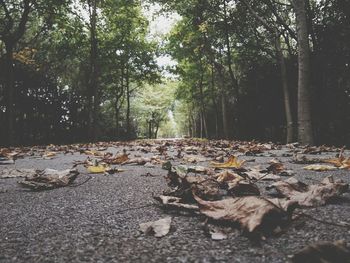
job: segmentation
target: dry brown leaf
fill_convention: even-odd
[[[102,157],[104,154],[101,152],[94,150],[85,150],[84,153],[88,155],[92,155],[98,157]]]
[[[152,221],[140,224],[140,229],[143,233],[148,234],[152,234],[156,237],[162,237],[168,234],[169,232],[170,231],[172,218],[171,217],[167,217],[156,221]]]
[[[228,170],[225,170],[221,172],[212,176],[220,183],[228,183],[228,182],[244,180],[244,178],[236,173],[233,172]]]
[[[103,159],[103,161],[109,164],[121,164],[126,162],[130,159],[129,158],[128,154],[124,153],[123,154],[117,155],[113,157]]]
[[[308,157],[304,155],[300,155],[296,154],[293,157],[293,158],[292,162],[298,164],[313,164],[322,162],[322,160],[318,158],[308,158]]]
[[[350,263],[350,249],[346,245],[345,241],[337,241],[335,242],[321,242],[310,245],[304,248],[298,252],[291,258],[291,262],[296,263],[303,263],[307,262],[314,263]]]
[[[192,190],[191,193],[193,192],[201,198],[203,199],[210,200],[216,200],[222,197],[222,192],[220,189],[219,183],[214,179],[203,176],[186,176],[183,180],[183,185],[184,187],[188,186],[188,188]]]
[[[323,162],[332,164],[339,168],[340,169],[350,169],[350,157],[347,158],[342,155],[344,154],[339,154],[341,155],[337,158],[329,159],[323,161]]]
[[[56,156],[56,152],[45,152],[42,157],[44,159],[52,159]]]
[[[198,202],[201,213],[215,220],[222,220],[234,223],[239,223],[241,227],[249,232],[259,231],[271,233],[275,228],[284,224],[289,217],[286,211],[266,199],[253,196],[232,198],[216,201],[205,201],[195,196],[196,201]]]
[[[37,170],[34,175],[30,175],[26,177],[23,181],[19,181],[18,183],[25,187],[30,188],[34,190],[43,190],[57,188],[66,186],[70,184],[75,180],[79,173],[76,169],[69,169],[60,171],[52,169],[46,169],[42,171]]]
[[[0,172],[0,178],[10,178],[23,177],[32,176],[36,174],[36,173],[35,169],[5,169],[1,171]]]
[[[184,156],[183,159],[185,162],[192,163],[204,162],[208,160],[207,159],[203,157],[192,155],[186,155],[188,156]]]
[[[222,172],[215,175],[214,176],[219,183],[227,185],[228,192],[233,196],[258,195],[260,194],[258,187],[254,184],[245,180],[243,177],[233,172],[226,170]]]
[[[307,207],[324,205],[329,199],[336,197],[347,191],[349,185],[345,183],[341,182],[334,182],[333,177],[326,177],[320,184],[316,185],[307,185],[301,182],[294,178],[290,178],[284,181],[280,181],[275,183],[271,185],[268,189],[276,189],[278,193],[290,200],[297,202],[301,206],[305,206]]]
[[[231,156],[226,162],[222,163],[212,162],[211,165],[216,168],[241,168],[245,161],[243,160],[240,161],[236,156]]]
[[[271,160],[270,163],[270,164],[266,169],[267,171],[272,173],[274,174],[278,174],[285,170],[284,165],[282,163],[275,160]]]
[[[149,162],[151,162],[151,159],[150,158],[146,158],[141,157],[137,158],[129,159],[128,160],[120,164],[124,165],[129,164],[144,165]]]
[[[256,181],[265,180],[279,180],[282,178],[278,175],[274,175],[276,174],[271,173],[265,169],[263,169],[259,166],[254,166],[256,167],[252,167],[243,171],[243,174],[251,180],[258,180]]]
[[[247,180],[240,180],[238,181],[229,182],[228,185],[228,193],[232,196],[245,196],[256,195],[260,195],[260,192],[258,187],[254,183],[246,181]]]

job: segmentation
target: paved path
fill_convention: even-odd
[[[160,194],[166,187],[165,179],[166,171],[159,168],[148,168],[141,166],[128,165],[123,167],[127,171],[112,175],[86,175],[86,169],[81,168],[81,173],[74,184],[83,183],[89,176],[93,178],[81,185],[39,192],[26,191],[19,187],[16,179],[0,179],[0,262],[285,262],[287,257],[309,243],[322,240],[331,241],[342,239],[350,241],[350,229],[320,223],[307,219],[294,222],[281,236],[269,238],[259,246],[254,246],[248,239],[237,232],[233,232],[227,240],[215,241],[206,236],[201,223],[204,218],[172,214],[174,230],[166,236],[159,239],[152,236],[146,236],[139,232],[139,224],[169,215],[155,204],[151,194]],[[72,155],[59,154],[53,160],[40,160],[29,157],[18,159],[14,165],[0,166],[0,169],[9,168],[64,169],[70,168],[74,160],[85,160],[87,155],[76,153]],[[306,210],[306,212],[319,219],[332,222],[349,222],[350,210],[350,194],[346,193],[342,202]],[[341,170],[329,172],[307,172],[302,169],[303,165],[287,163],[291,157],[280,157],[284,151],[269,151],[285,162],[288,167],[296,171],[298,178],[309,183],[321,179],[330,174],[349,183],[350,179],[350,172]],[[241,157],[248,159],[255,158],[257,163],[269,161],[272,157]],[[107,150],[117,152],[123,149],[115,147]],[[143,154],[136,151],[131,151],[127,146],[127,150],[133,154]],[[176,153],[176,149],[170,147],[169,152]],[[148,172],[155,177],[142,176]]]

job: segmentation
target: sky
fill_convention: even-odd
[[[175,24],[180,18],[179,14],[173,13],[168,13],[160,12],[161,8],[159,4],[151,4],[143,7],[143,11],[145,15],[148,19],[150,23],[150,31],[149,36],[151,39],[155,39],[160,42],[165,35],[170,32],[172,28]],[[161,56],[157,58],[157,62],[159,66],[163,67],[176,65],[176,62],[169,56]]]

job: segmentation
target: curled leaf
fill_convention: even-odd
[[[30,175],[26,177],[24,181],[19,181],[18,183],[25,187],[30,188],[34,190],[43,190],[50,189],[67,186],[75,180],[79,173],[76,169],[69,169],[60,171],[52,169],[46,169],[42,171],[38,170],[34,175]]]
[[[222,220],[234,223],[238,223],[241,227],[249,232],[260,230],[264,232],[272,232],[276,227],[284,224],[289,217],[285,210],[277,206],[272,202],[266,199],[253,196],[246,197],[230,198],[217,201],[205,201],[196,196],[195,198],[199,205],[200,212],[210,218],[217,220]]]
[[[330,199],[338,196],[347,191],[349,185],[342,182],[334,182],[333,177],[326,177],[320,184],[316,185],[308,185],[301,182],[294,178],[290,178],[284,181],[280,181],[275,183],[271,185],[268,189],[275,189],[281,195],[288,198],[290,200],[297,202],[301,206],[305,206],[307,207],[323,205]]]

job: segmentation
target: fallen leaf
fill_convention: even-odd
[[[328,159],[324,160],[323,162],[332,164],[339,168],[340,169],[350,169],[350,157],[347,158],[341,153],[338,158]]]
[[[228,170],[225,170],[221,172],[212,176],[220,183],[228,183],[228,182],[244,180],[244,178],[236,173],[233,172]]]
[[[210,236],[212,240],[216,240],[217,241],[227,239],[228,237],[227,233],[221,228],[217,226],[206,224],[204,227],[205,232]]]
[[[103,160],[105,163],[112,164],[121,164],[126,162],[130,159],[129,158],[128,154],[124,153],[123,154],[117,155],[113,157],[108,158],[104,158]]]
[[[271,159],[270,164],[266,169],[266,171],[274,174],[278,174],[285,170],[284,165],[280,162],[276,160],[272,160]]]
[[[152,234],[156,237],[162,237],[168,234],[169,232],[170,231],[172,218],[171,217],[167,217],[156,221],[152,221],[140,224],[140,229],[143,233],[148,234]]]
[[[256,181],[263,180],[279,180],[282,178],[278,175],[270,173],[266,170],[264,170],[259,167],[253,167],[255,168],[250,168],[250,169],[244,172],[244,174],[246,174],[250,180],[258,180]]]
[[[188,156],[184,156],[183,159],[185,162],[192,163],[204,162],[208,160],[207,159],[199,156],[191,155],[186,155]]]
[[[215,175],[214,176],[218,182],[227,186],[227,189],[231,196],[237,196],[256,195],[260,195],[259,189],[256,185],[252,183],[247,181],[246,179],[239,175],[233,172],[226,170],[222,172]]]
[[[36,173],[35,169],[5,169],[1,171],[0,172],[0,178],[12,178],[21,177],[32,176],[36,174]]]
[[[249,232],[259,231],[272,233],[275,228],[284,224],[289,218],[287,212],[266,199],[253,196],[232,198],[216,201],[205,201],[196,196],[195,197],[196,201],[198,202],[201,213],[215,220],[221,220],[239,224],[241,227]]]
[[[303,263],[307,262],[314,263],[348,263],[350,262],[349,257],[350,259],[350,251],[347,247],[344,241],[338,241],[334,242],[321,242],[310,245],[304,248],[298,252],[291,258],[291,262],[296,263]]]
[[[56,156],[56,152],[45,152],[42,157],[44,159],[54,159],[52,158]]]
[[[102,157],[104,154],[101,152],[94,150],[85,150],[84,153],[88,155],[94,155],[92,156]]]
[[[105,173],[108,168],[107,166],[103,165],[100,165],[96,166],[88,166],[87,169],[89,173]]]
[[[338,169],[336,167],[328,165],[313,164],[311,165],[305,166],[304,168],[305,170],[322,171],[326,171]]]
[[[79,173],[76,169],[69,169],[60,171],[52,169],[46,169],[42,171],[37,170],[35,174],[27,176],[23,181],[19,181],[18,183],[25,187],[30,188],[34,190],[44,190],[67,186],[75,180]]]
[[[307,156],[303,155],[299,155],[295,154],[293,158],[292,162],[298,164],[313,164],[322,162],[322,160],[318,158],[308,158]]]
[[[260,192],[258,187],[254,183],[246,181],[247,180],[240,180],[238,181],[228,182],[228,193],[232,196],[245,196],[256,195],[260,195]]]
[[[308,207],[324,205],[329,199],[336,197],[347,191],[349,185],[340,181],[341,182],[335,182],[331,176],[324,179],[320,184],[316,185],[308,185],[301,182],[294,178],[290,178],[284,181],[280,181],[273,184],[266,189],[274,189],[281,195],[288,198],[290,200],[297,202],[300,206],[304,206]]]
[[[198,196],[203,199],[210,200],[216,200],[222,197],[224,193],[220,190],[220,186],[218,182],[214,179],[203,176],[186,176],[183,180],[183,188],[187,188],[190,192],[191,193],[193,192]]]
[[[237,157],[233,156],[231,156],[227,161],[223,163],[213,162],[211,164],[213,167],[218,168],[238,168],[242,167],[242,165],[246,162],[243,160],[239,161]]]
[[[194,211],[200,210],[197,204],[190,204],[182,202],[182,199],[178,197],[173,196],[161,195],[159,196],[155,196],[154,198],[167,208],[177,208]]]
[[[149,162],[151,162],[151,159],[150,158],[146,158],[141,157],[137,158],[129,159],[126,161],[121,163],[122,165],[131,164],[144,165]]]

